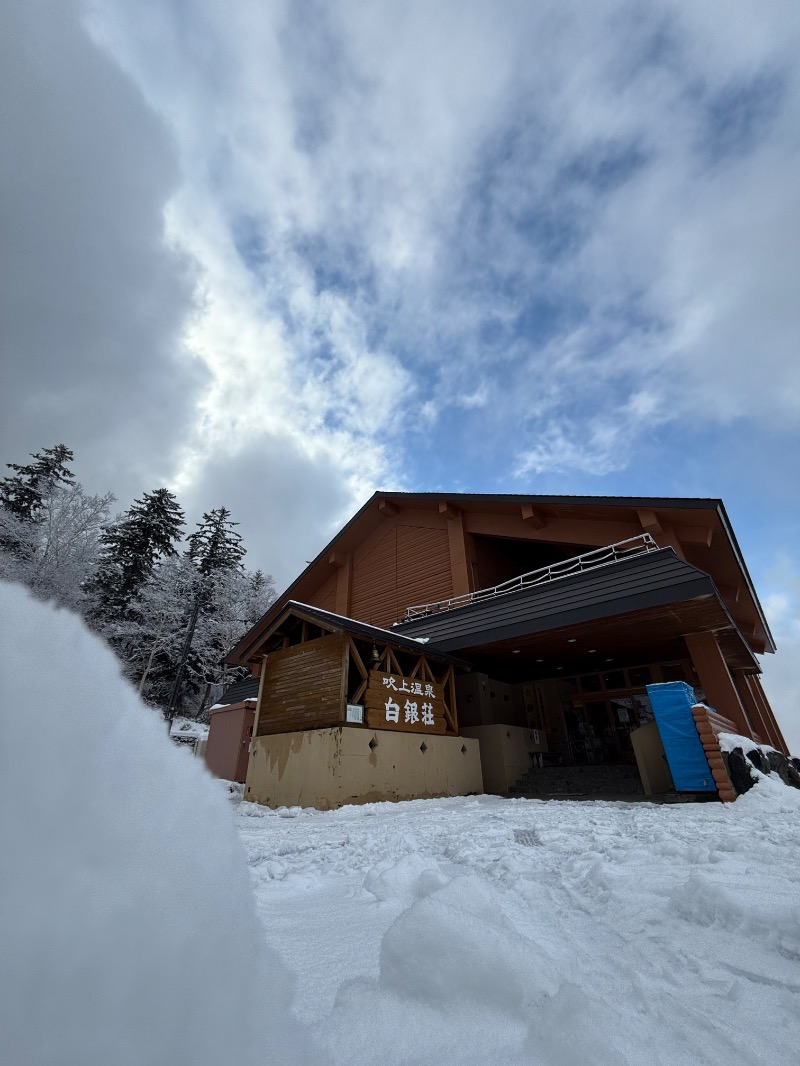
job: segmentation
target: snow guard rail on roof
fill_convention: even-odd
[[[633,537],[550,565],[524,574],[492,587],[423,605],[411,606],[406,609],[406,621],[412,620],[501,596],[615,563],[631,556],[658,550],[658,546],[649,533],[643,533]]]

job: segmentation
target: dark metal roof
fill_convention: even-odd
[[[398,627],[406,634],[425,635],[440,648],[467,654],[470,648],[587,622],[608,619],[640,610],[711,596],[716,598],[732,629],[739,633],[708,574],[678,558],[670,547],[620,561],[608,566],[412,621]]]
[[[257,699],[260,680],[258,677],[251,677],[234,683],[226,689],[215,705],[217,707],[230,705],[250,699]]]
[[[469,664],[430,643],[427,638],[423,639],[401,632],[398,628],[388,629],[378,627],[316,607],[296,601],[289,601],[271,629],[278,629],[286,617],[290,614],[305,616],[335,631],[342,631],[374,642],[389,643],[394,647],[409,651],[418,655],[425,654],[433,658],[449,662],[467,669],[471,668]]]
[[[602,506],[618,506],[652,508],[701,509],[715,509],[722,504],[721,499],[715,498],[648,497],[553,495],[507,494],[454,493],[449,491],[429,492],[414,492],[392,491],[374,493],[361,510],[376,498],[392,500],[396,499],[447,500],[452,502],[501,503],[519,504],[528,503],[556,506],[562,505],[575,506],[587,505]]]

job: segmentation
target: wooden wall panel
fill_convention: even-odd
[[[374,625],[385,626],[396,620],[397,602],[397,530],[393,525],[363,557],[355,557],[353,563],[351,597],[351,617]]]
[[[436,529],[399,525],[397,529],[398,545],[398,559],[397,574],[399,615],[393,621],[402,619],[408,606],[446,598],[453,594],[453,589],[447,528]]]
[[[331,727],[340,724],[344,718],[343,695],[344,654],[347,636],[337,633],[269,654],[265,669],[256,735],[260,736],[278,733]]]
[[[337,574],[334,574],[307,602],[311,605],[332,612],[336,612]]]
[[[379,626],[388,626],[404,617],[406,606],[452,596],[452,580],[447,528],[419,527],[397,523],[362,556],[354,558],[353,565],[350,615],[355,618]]]

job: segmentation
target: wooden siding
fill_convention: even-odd
[[[337,633],[272,653],[267,659],[255,735],[260,736],[286,732],[332,727],[342,723],[344,715],[344,698],[343,694],[346,635]]]
[[[334,612],[336,612],[337,574],[334,574],[317,592],[310,601],[311,605],[316,606],[322,609]]]
[[[355,559],[353,569],[350,613],[354,617],[374,625],[387,626],[403,618],[406,606],[435,597],[442,598],[452,595],[452,582],[447,528],[427,528],[396,524],[362,557]]]

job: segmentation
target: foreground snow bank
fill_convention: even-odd
[[[120,675],[113,655],[72,615],[34,601],[20,588],[4,586],[1,591],[2,692],[0,696],[0,1018],[4,1063],[97,1066],[156,1063],[216,1066],[229,1061],[241,1066],[272,1060],[292,1063],[313,1061],[297,1032],[288,1028],[290,979],[285,966],[263,948],[263,933],[256,919],[247,868],[225,794],[192,757],[169,742],[164,722],[142,705]]]

